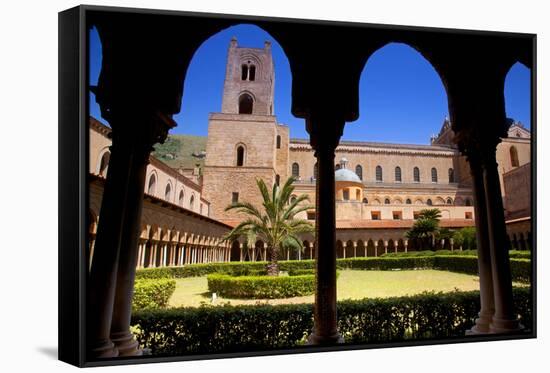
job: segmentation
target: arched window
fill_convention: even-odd
[[[451,198],[447,198],[446,202],[448,206],[449,205],[452,205],[452,199]]]
[[[406,204],[412,204],[412,203],[411,199],[407,198],[406,200]]]
[[[248,80],[250,81],[254,81],[255,79],[255,75],[256,69],[254,65],[250,65],[249,68]]]
[[[455,181],[454,174],[454,170],[453,168],[449,168],[448,173],[449,184],[450,183],[454,183]]]
[[[437,170],[435,167],[431,169],[431,175],[432,181],[433,183],[437,183],[438,179],[437,174]]]
[[[294,195],[292,195],[290,199],[290,203],[294,203],[296,201],[297,197]]]
[[[390,204],[390,199],[386,198],[384,201],[384,204]]]
[[[244,146],[240,145],[237,148],[237,156],[236,165],[239,166],[243,166],[244,164],[245,153],[245,149]]]
[[[368,204],[368,199],[367,198],[363,198],[363,201],[362,202],[366,204]]]
[[[243,80],[247,80],[248,74],[248,66],[246,65],[242,65],[241,70],[241,79]]]
[[[276,145],[277,149],[280,149],[281,147],[281,136],[279,135],[277,135],[276,140]]]
[[[418,167],[414,167],[413,172],[413,178],[414,182],[420,182],[420,172]]]
[[[184,204],[184,192],[185,191],[181,190],[178,198],[178,202],[180,206],[183,206]]]
[[[275,183],[278,187],[280,184],[280,175],[277,174],[275,178]]]
[[[396,168],[395,166],[395,180],[396,182],[400,182],[402,181],[401,174],[401,169],[398,165]]]
[[[465,206],[471,206],[472,204],[471,200],[468,198],[465,200]]]
[[[339,170],[341,167],[341,165],[340,164],[336,164],[335,166],[335,170]]]
[[[355,172],[361,181],[362,179],[363,181],[363,172],[362,167],[361,165],[357,165],[355,171]]]
[[[155,194],[156,184],[156,178],[155,174],[152,174],[149,180],[147,192],[148,194],[153,195]]]
[[[248,94],[244,93],[239,98],[239,114],[252,114],[253,112],[253,101],[252,97]]]
[[[383,181],[382,167],[378,165],[377,167],[376,165],[376,173],[375,171],[376,177],[376,181],[380,182]]]
[[[99,169],[99,175],[104,177],[106,176],[110,158],[110,153],[111,152],[107,151],[102,155],[100,162]]]
[[[512,167],[519,167],[519,162],[517,150],[515,146],[511,146],[513,147],[510,147],[510,158]]]
[[[170,201],[171,197],[171,186],[169,183],[166,185],[165,192],[165,200]]]
[[[193,195],[195,194],[191,195],[189,205],[190,210],[193,210],[194,208],[195,196]]]
[[[432,200],[431,199],[427,199],[426,204],[430,206],[434,205],[433,204]]]
[[[299,176],[300,175],[299,170],[299,164],[295,162],[295,163],[292,164],[292,176],[297,179]]]
[[[349,189],[344,189],[343,192],[343,199],[347,201],[348,200],[350,199],[349,193]]]
[[[317,161],[314,165],[314,178],[317,179],[318,175],[318,166]]]

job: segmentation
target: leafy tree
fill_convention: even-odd
[[[432,248],[432,241],[440,231],[439,224],[441,213],[439,209],[435,208],[436,209],[425,209],[420,211],[418,219],[415,222],[410,230],[406,232],[406,238],[414,240],[419,240],[421,243],[423,248],[427,247]]]
[[[313,225],[304,219],[294,219],[297,214],[312,208],[312,205],[302,203],[310,200],[305,193],[297,197],[290,203],[290,199],[294,190],[292,183],[294,179],[290,177],[280,189],[275,183],[270,193],[263,179],[257,179],[256,182],[263,200],[261,209],[248,202],[237,202],[226,207],[225,211],[234,210],[248,217],[224,236],[224,240],[233,241],[245,236],[248,247],[254,245],[258,238],[262,240],[267,244],[269,262],[267,266],[268,275],[278,275],[279,271],[278,260],[279,253],[284,249],[303,250],[304,246],[298,235],[304,233],[310,233],[314,231]]]
[[[463,250],[477,250],[476,237],[476,232],[475,227],[466,227],[454,232],[453,236],[454,246],[457,247],[462,247]]]

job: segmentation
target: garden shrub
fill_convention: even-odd
[[[149,348],[157,356],[264,350],[300,346],[311,331],[313,324],[313,304],[287,304],[285,305],[209,306],[142,311],[132,314],[132,324],[137,332],[136,336],[141,346]],[[471,292],[427,293],[411,296],[381,299],[350,300],[338,302],[338,327],[347,343],[381,343],[408,340],[438,339],[458,337],[463,338],[467,329],[473,326],[480,308],[478,291]],[[514,299],[515,309],[526,332],[530,332],[532,328],[532,296],[529,288],[514,288]]]
[[[268,299],[295,297],[314,294],[315,288],[315,278],[314,274],[291,276],[234,276],[223,274],[211,274],[207,276],[208,288],[211,293],[216,293],[222,296],[230,298],[270,298]]]
[[[525,259],[530,259],[531,257],[531,251],[527,250],[510,250],[509,252],[509,256],[510,258]]]
[[[132,307],[134,311],[138,310],[162,308],[166,307],[170,298],[174,292],[176,287],[176,281],[172,279],[140,279],[135,281],[133,301]]]
[[[400,270],[423,269],[437,269],[476,275],[478,275],[476,251],[455,251],[451,252],[442,250],[434,252],[429,251],[402,253],[393,253],[378,257],[364,257],[337,259],[337,269],[374,270]],[[199,276],[216,273],[225,274],[236,276],[261,275],[265,272],[266,262],[231,262],[227,263],[215,263],[187,265],[179,267],[149,268],[137,270],[136,279],[175,278],[181,278]],[[517,259],[513,257],[510,260],[513,281],[530,282],[530,259]],[[314,260],[292,260],[279,262],[280,270],[284,272],[291,272],[299,270],[314,270]],[[524,251],[513,254],[519,256],[526,255]]]

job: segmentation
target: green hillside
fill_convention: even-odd
[[[152,153],[155,157],[173,168],[193,168],[198,163],[201,168],[204,164],[206,148],[207,137],[205,136],[179,135],[169,135],[164,144],[156,144],[154,152]]]

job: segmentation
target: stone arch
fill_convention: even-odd
[[[376,256],[376,253],[374,241],[372,239],[368,239],[367,244],[367,255],[368,257],[372,257]]]
[[[99,155],[96,170],[96,174],[100,176],[105,177],[107,176],[108,167],[110,159],[111,152],[109,147],[104,147],[101,151]]]
[[[419,181],[420,183],[420,172],[418,167],[414,167],[413,170],[413,181],[418,183]]]
[[[401,237],[397,242],[397,252],[405,252],[405,246],[404,241]]]
[[[346,258],[350,258],[354,257],[354,249],[353,242],[352,240],[348,240],[346,243],[345,250],[345,256]]]
[[[511,166],[514,167],[519,167],[519,161],[517,149],[516,147],[512,145],[509,149]]]
[[[406,198],[405,203],[408,204],[412,204],[412,200],[410,198]]]
[[[447,197],[446,202],[447,205],[453,205],[453,201],[451,197]]]
[[[432,183],[437,183],[438,181],[438,173],[436,168],[434,167],[432,167],[431,170],[431,179]]]
[[[264,245],[264,241],[260,239],[256,241],[255,246],[253,261],[262,261],[263,259]]]
[[[343,244],[341,240],[337,240],[336,243],[336,250],[337,258],[343,258],[344,256],[344,248]]]
[[[401,168],[398,166],[396,166],[395,169],[395,182],[401,182],[402,180]]]
[[[377,251],[377,256],[380,256],[385,253],[385,244],[383,239],[380,239],[376,242],[378,242]]]
[[[438,205],[445,205],[446,203],[444,199],[441,197],[439,196],[435,198],[435,204]]]
[[[238,112],[240,114],[253,114],[253,109],[255,101],[252,94],[249,92],[243,92],[239,95],[239,99],[238,103],[239,107]]]
[[[164,192],[164,199],[169,202],[171,202],[172,192],[172,184],[171,180],[168,180]]]
[[[194,211],[195,201],[195,193],[192,193],[190,197],[189,204],[189,209],[192,211]]]
[[[393,239],[389,239],[388,242],[387,252],[390,253],[392,253],[396,251],[396,246]]]
[[[357,241],[356,256],[359,257],[365,257],[366,253],[366,249],[365,244],[363,240],[359,240]]]
[[[181,188],[178,197],[178,205],[182,207],[184,206],[185,193],[184,188]]]
[[[291,169],[292,175],[295,179],[298,179],[300,176],[300,167],[298,163],[296,162],[294,162]]]
[[[377,165],[375,169],[375,173],[376,181],[378,182],[382,182],[383,180],[383,170],[381,166],[379,165]]]
[[[356,164],[355,172],[357,176],[358,176],[360,180],[363,180],[363,169],[361,165],[359,163],[357,166]]]
[[[239,241],[234,241],[231,243],[230,256],[230,261],[235,262],[236,262],[240,261],[241,257],[240,256],[240,245]]]
[[[392,204],[403,204],[403,200],[399,197],[394,197]]]
[[[416,198],[414,202],[415,205],[423,205],[424,203],[425,202],[421,199],[423,198]]]
[[[247,153],[247,149],[245,144],[240,142],[236,144],[235,149],[235,153],[236,155],[235,160],[235,164],[237,167],[241,167],[245,165],[246,161]]]
[[[152,170],[147,180],[148,180],[147,187],[147,194],[154,196],[156,196],[157,185],[158,183],[158,178],[156,170]]]
[[[454,201],[454,205],[456,206],[460,206],[464,205],[464,201],[462,197],[456,197]]]

